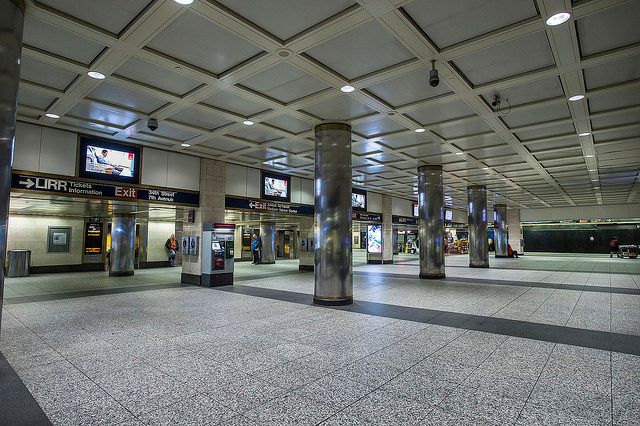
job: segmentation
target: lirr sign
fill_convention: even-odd
[[[19,181],[19,185],[23,185],[26,189],[43,190],[47,191],[66,192],[68,188],[69,181],[57,179],[38,177],[33,178],[29,177]]]

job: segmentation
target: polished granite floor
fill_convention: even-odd
[[[295,260],[268,265],[237,264],[237,284],[220,290],[178,285],[179,268],[137,271],[135,278],[108,278],[102,273],[59,274],[7,280],[0,349],[54,424],[325,424],[329,425],[390,424],[639,424],[640,411],[640,261],[590,257],[544,255],[510,259],[492,259],[491,270],[467,269],[465,256],[447,256],[447,280],[430,281],[417,280],[417,257],[399,256],[395,265],[365,265],[357,255],[354,262],[354,305],[348,308],[312,307],[313,274],[298,272]]]

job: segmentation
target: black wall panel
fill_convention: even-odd
[[[621,244],[640,244],[640,225],[633,224],[627,225],[609,225],[599,224],[595,225],[547,225],[523,226],[524,252],[587,253],[609,253],[609,241],[614,237],[618,237]]]

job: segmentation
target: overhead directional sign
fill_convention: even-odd
[[[254,200],[242,198],[231,197],[227,196],[225,199],[225,207],[232,209],[243,209],[268,212],[273,212],[306,215],[314,215],[314,206],[281,202],[261,200]]]
[[[199,194],[195,192],[178,191],[167,189],[146,188],[135,185],[126,185],[97,183],[79,180],[72,178],[53,176],[38,176],[20,173],[13,173],[11,187],[15,190],[65,194],[71,196],[76,196],[94,198],[101,198],[124,199],[195,206],[199,206]]]
[[[393,215],[392,218],[392,223],[395,224],[418,225],[418,218],[412,217],[401,216]]]

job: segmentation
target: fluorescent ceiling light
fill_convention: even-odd
[[[591,169],[587,171],[591,172],[596,172],[596,170],[594,169]]]
[[[52,113],[45,113],[46,117],[53,119],[59,119],[60,117],[59,115]]]
[[[353,92],[355,89],[354,87],[349,85],[345,85],[340,88],[341,91],[347,93]]]
[[[181,143],[181,146],[184,147],[190,147],[191,145],[187,143]]]
[[[596,156],[593,154],[589,154],[584,156],[586,157],[584,158],[592,158]]]
[[[560,12],[552,15],[546,20],[546,24],[550,26],[556,26],[561,24],[569,20],[571,16],[568,12]]]
[[[578,101],[584,99],[585,96],[581,94],[577,94],[579,95],[574,95],[568,98],[570,102]]]
[[[461,152],[457,152],[454,154],[458,155],[462,155],[465,153]]]
[[[192,4],[194,0],[175,0],[176,3],[183,5],[188,5]]]
[[[244,120],[242,123],[245,125],[250,126],[254,125],[254,122],[250,120]]]
[[[105,75],[99,72],[95,71],[88,71],[87,74],[89,77],[100,80],[105,79]]]
[[[482,170],[489,170],[489,167],[483,167]]]
[[[418,128],[414,130],[416,133],[421,133],[427,131],[423,128]]]
[[[591,132],[583,132],[578,134],[580,136],[587,136],[591,135]]]

